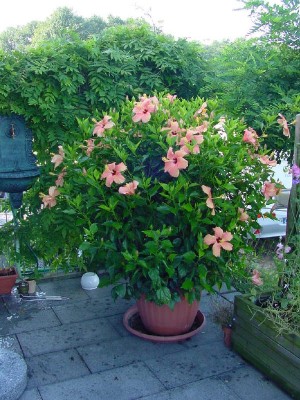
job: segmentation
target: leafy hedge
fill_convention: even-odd
[[[206,65],[201,55],[202,49],[200,45],[182,40],[177,41],[170,37],[152,32],[149,26],[143,23],[110,28],[106,30],[99,39],[95,40],[69,42],[62,40],[44,42],[42,46],[21,52],[4,53],[0,54],[0,114],[15,113],[24,116],[33,132],[35,139],[35,149],[38,153],[38,158],[41,163],[48,159],[50,153],[58,144],[72,142],[68,132],[76,126],[76,118],[86,117],[94,113],[96,109],[106,109],[119,105],[127,96],[131,97],[140,94],[153,92],[154,90],[176,92],[180,97],[189,98],[198,95],[199,87],[203,86],[203,77]]]
[[[277,124],[278,113],[283,114],[290,123],[295,120],[295,115],[300,112],[300,56],[299,52],[285,46],[279,46],[255,40],[236,40],[235,42],[212,45],[207,51],[206,59],[209,65],[209,71],[205,78],[204,94],[210,97],[215,96],[219,98],[225,110],[231,115],[244,118],[247,124],[252,127],[261,135],[267,133],[268,136],[264,138],[266,146],[278,154],[283,155],[291,160],[293,151],[294,127],[291,126],[292,139],[288,140],[282,134],[282,128]]]

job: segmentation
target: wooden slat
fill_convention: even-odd
[[[244,296],[237,296],[235,299],[235,318],[232,336],[233,349],[267,376],[279,385],[291,395],[295,398],[300,400],[300,338],[295,335],[286,335],[278,336],[271,321],[266,320],[264,315],[260,308],[256,306]]]
[[[234,350],[242,356],[246,360],[263,373],[274,382],[294,398],[300,400],[299,377],[293,382],[292,382],[284,376],[273,370],[267,365],[262,362],[262,357],[255,357],[252,353],[248,352],[243,343],[238,340],[234,345]]]

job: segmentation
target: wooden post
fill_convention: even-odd
[[[286,239],[286,244],[288,244],[291,237],[297,234],[300,234],[299,224],[298,224],[300,208],[300,199],[299,190],[300,184],[292,185],[289,201],[287,216]],[[300,114],[297,114],[296,119],[295,138],[293,163],[300,167]]]

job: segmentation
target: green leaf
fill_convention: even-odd
[[[184,210],[185,210],[189,212],[192,212],[194,209],[191,204],[188,203],[181,206]]]
[[[112,297],[115,299],[119,297],[124,298],[126,295],[126,286],[125,284],[121,284],[114,287],[113,288],[111,294],[112,292]]]
[[[90,230],[89,228],[91,234],[95,234],[98,230],[98,227],[96,223],[94,223],[90,226]]]
[[[162,287],[156,291],[156,296],[158,300],[159,304],[168,304],[171,300],[171,294],[170,290],[166,287]]]
[[[190,263],[196,258],[196,254],[194,252],[190,251],[189,251],[183,254],[183,256],[184,260],[188,263]]]
[[[65,209],[67,210],[63,210],[62,212],[68,215],[72,215],[76,214],[76,211],[72,209]]]
[[[181,287],[181,288],[186,290],[190,290],[194,287],[194,283],[193,282],[190,278],[186,278]]]
[[[79,250],[85,251],[86,250],[90,249],[91,245],[89,242],[84,242],[79,246]]]
[[[109,211],[110,213],[111,209],[111,208],[105,205],[101,204],[100,203],[99,208],[100,208],[106,211]]]
[[[154,285],[154,286],[158,286],[160,283],[160,279],[161,281],[158,270],[156,269],[150,269],[148,272],[148,274]]]

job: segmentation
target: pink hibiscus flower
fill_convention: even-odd
[[[64,157],[64,153],[63,148],[62,146],[58,146],[59,152],[59,153],[54,155],[51,160],[52,163],[54,163],[54,169],[60,165],[63,161]]]
[[[220,227],[216,227],[214,228],[213,229],[216,235],[212,235],[208,234],[204,237],[204,243],[208,245],[212,245],[212,249],[214,257],[220,257],[221,249],[228,250],[226,251],[230,251],[233,249],[233,245],[228,242],[232,240],[233,236],[230,232],[224,232]]]
[[[256,149],[258,146],[258,136],[254,129],[253,129],[249,127],[249,128],[244,131],[243,139],[242,140],[247,143],[252,144]]]
[[[64,182],[64,177],[67,173],[65,167],[63,170],[58,176],[55,182],[56,186],[58,187],[62,187]]]
[[[133,110],[134,115],[133,115],[132,119],[135,123],[140,121],[144,123],[150,122],[149,121],[151,117],[151,114],[155,112],[157,108],[155,102],[152,98],[147,98],[143,97],[141,102],[136,102],[134,107]]]
[[[189,144],[194,145],[192,149],[192,153],[195,154],[199,154],[200,152],[199,144],[203,144],[204,138],[202,134],[197,134],[197,130],[188,129],[190,130],[187,130],[186,136],[182,138],[180,142],[181,150],[185,151],[186,153],[190,153],[190,151],[186,145]]]
[[[215,206],[212,198],[211,189],[210,187],[203,185],[201,187],[204,193],[207,194],[208,198],[207,198],[206,203],[207,207],[208,207],[213,210],[212,211],[211,214],[214,215],[215,215]]]
[[[275,166],[277,165],[277,161],[275,160],[270,160],[269,156],[267,155],[263,155],[265,156],[260,156],[259,159],[261,162],[263,164],[271,166]]]
[[[134,180],[135,181],[126,184],[126,185],[119,188],[119,192],[120,194],[129,195],[134,195],[136,190],[139,183],[138,181]]]
[[[242,208],[238,208],[239,220],[243,222],[247,221],[249,218],[249,216],[246,211]]]
[[[209,122],[207,121],[203,121],[203,123],[195,128],[196,132],[200,134],[201,133],[203,133],[207,131],[209,124]]]
[[[91,156],[90,155],[94,149],[95,147],[95,143],[94,145],[95,139],[88,139],[87,141],[86,139],[87,145],[86,152],[87,156]]]
[[[174,101],[177,97],[177,95],[174,95],[168,94],[166,95],[167,99],[171,102],[169,103],[173,103]]]
[[[279,113],[278,116],[281,118],[277,119],[277,121],[283,128],[283,135],[289,138],[290,138],[290,132],[288,126],[287,120],[286,119],[283,115]]]
[[[56,196],[57,196],[61,193],[57,190],[56,186],[51,186],[49,189],[48,193],[49,193],[48,195],[44,195],[42,199],[42,201],[44,204],[44,206],[49,208],[53,207],[57,204],[56,200]]]
[[[195,118],[199,116],[202,116],[207,117],[207,112],[206,114],[207,108],[207,104],[208,103],[204,102],[199,109],[195,112],[194,117]]]
[[[263,281],[261,277],[260,276],[260,272],[258,270],[254,269],[253,272],[251,279],[254,285],[259,286],[263,285]]]
[[[125,180],[125,177],[120,173],[127,169],[126,165],[122,162],[116,165],[116,163],[107,164],[104,171],[101,176],[101,179],[106,179],[106,183],[105,183],[107,187],[111,187],[112,183],[114,182],[118,184],[122,184]]]
[[[93,135],[97,135],[98,137],[102,137],[105,130],[112,128],[115,124],[110,120],[113,118],[107,115],[108,116],[104,116],[104,117],[101,121],[97,122],[96,123],[93,131]]]
[[[174,153],[172,148],[169,148],[167,155],[167,158],[162,158],[165,163],[165,165],[164,172],[168,172],[172,177],[178,177],[179,175],[179,170],[188,168],[188,161],[183,157],[187,154],[185,152],[181,150],[175,151],[175,153]]]
[[[161,131],[167,131],[168,135],[168,136],[175,137],[180,137],[180,135],[183,131],[184,133],[184,129],[180,128],[179,123],[175,120],[170,120],[169,118],[167,125],[167,127],[162,128]]]
[[[279,189],[277,188],[276,187],[275,183],[270,183],[272,182],[265,181],[261,191],[266,199],[268,200],[273,197],[277,195],[279,193]]]

